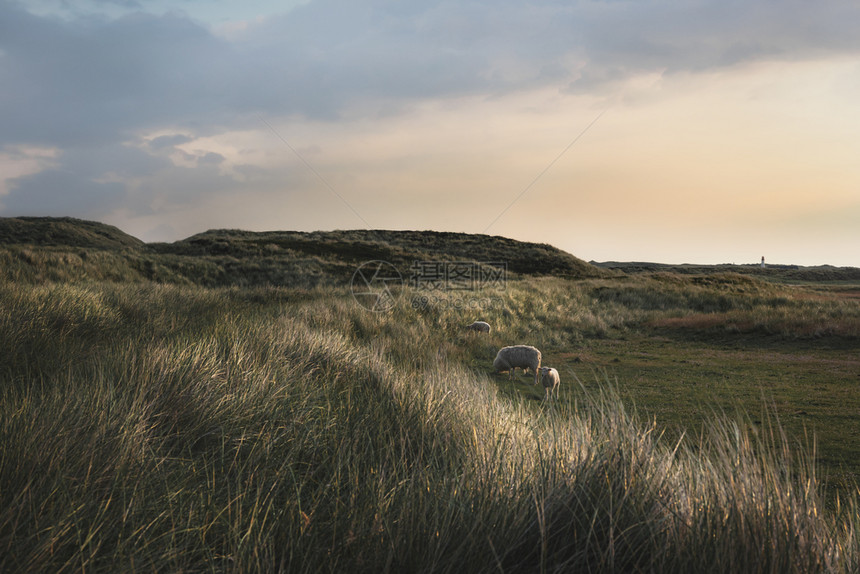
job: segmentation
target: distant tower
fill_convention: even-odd
[[[762,256],[761,261],[761,268],[765,268],[765,258],[766,257]]]

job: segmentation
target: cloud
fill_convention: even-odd
[[[223,87],[230,79],[230,46],[184,17],[168,14],[160,17],[137,13],[109,21],[81,19],[71,21],[35,16],[4,1],[0,5],[0,75],[5,89],[0,101],[0,144],[58,145],[64,147],[101,145],[125,141],[137,131],[154,126],[173,125],[218,126],[226,116],[230,95]]]
[[[198,164],[206,164],[217,165],[223,163],[226,159],[223,155],[213,152],[209,152],[197,158]]]
[[[448,183],[452,171],[464,172],[492,152],[508,171],[516,161],[516,149],[533,148],[536,121],[517,114],[534,105],[534,115],[558,114],[543,125],[543,135],[574,126],[570,110],[582,94],[603,99],[646,77],[646,96],[623,98],[628,108],[655,106],[690,76],[714,78],[714,73],[759,62],[857,57],[860,4],[839,0],[824,5],[798,1],[316,0],[288,11],[230,26],[228,35],[178,11],[159,14],[142,12],[154,4],[134,0],[105,0],[103,14],[64,11],[61,18],[45,10],[36,15],[23,3],[0,0],[0,149],[55,149],[49,159],[0,157],[20,169],[4,170],[0,213],[54,213],[99,218],[105,214],[156,215],[194,208],[211,211],[213,198],[252,193],[262,202],[276,195],[294,213],[307,208],[289,203],[293,194],[310,194],[321,185],[266,128],[262,117],[364,213],[387,177],[397,181],[387,193],[419,216]],[[471,163],[460,165],[447,152],[442,136],[472,143]],[[535,173],[571,139],[569,133],[535,162]],[[528,127],[510,142],[505,115]],[[379,150],[353,138],[364,129],[369,138],[390,147]],[[467,102],[472,107],[446,119],[445,110]],[[350,193],[350,185],[365,176],[361,198]],[[420,225],[449,220],[433,211]],[[463,195],[470,185],[451,186],[451,195]],[[388,129],[397,133],[374,140],[376,133]],[[426,176],[424,183],[410,179],[416,172]],[[329,216],[314,203],[315,217]],[[138,11],[115,11],[116,6],[136,7]],[[646,133],[655,124],[644,122],[639,128]]]
[[[172,135],[165,135],[156,137],[147,142],[148,147],[154,150],[160,150],[173,148],[173,147],[194,141],[194,138],[183,134],[176,134]]]
[[[7,195],[0,198],[3,214],[9,216],[30,215],[71,216],[85,218],[102,218],[126,203],[126,187],[120,182],[96,182],[88,178],[60,169],[48,169],[13,181],[13,190]]]
[[[94,148],[69,150],[53,160],[50,168],[34,173],[7,180],[10,191],[0,199],[3,215],[30,215],[39,214],[102,218],[120,209],[126,209],[138,214],[151,214],[193,204],[196,200],[239,191],[242,184],[232,177],[219,173],[217,167],[226,160],[220,153],[202,152],[198,155],[189,155],[194,167],[175,165],[169,158],[150,154],[143,149],[130,146],[105,146]]]
[[[765,58],[804,58],[832,52],[857,52],[860,40],[851,23],[860,20],[860,6],[844,1],[822,6],[796,0],[787,3],[630,1],[565,3],[549,0],[542,2],[403,2],[318,0],[283,14],[259,19],[229,41],[180,13],[157,15],[134,12],[115,19],[80,18],[69,20],[31,15],[21,5],[0,1],[0,78],[5,88],[0,100],[0,144],[76,146],[123,142],[140,131],[173,126],[197,137],[251,124],[258,113],[271,116],[297,115],[332,120],[353,112],[356,107],[379,114],[407,110],[411,101],[479,94],[496,95],[554,84],[579,92],[600,89],[641,73],[699,71]]]

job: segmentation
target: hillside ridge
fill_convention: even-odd
[[[415,262],[472,262],[482,264],[504,264],[510,276],[550,275],[577,279],[609,276],[616,272],[600,269],[552,245],[518,241],[505,237],[451,232],[378,230],[294,231],[250,231],[231,229],[213,229],[170,243],[146,243],[107,224],[65,217],[16,217],[0,219],[0,278],[19,281],[53,281],[86,280],[134,281],[150,280],[172,283],[192,283],[208,286],[241,286],[264,285],[304,286],[348,283],[360,264],[373,260],[387,261],[407,276]],[[87,255],[90,250],[101,254],[96,258]]]
[[[860,267],[838,267],[830,265],[805,266],[790,264],[769,263],[762,267],[760,263],[738,264],[671,264],[635,261],[625,262],[611,261],[603,262],[589,261],[591,265],[602,269],[622,272],[628,275],[662,273],[673,273],[683,275],[699,275],[719,273],[738,273],[746,275],[754,275],[760,278],[790,282],[848,282],[855,283],[860,280]]]
[[[607,276],[606,272],[562,250],[548,244],[526,242],[498,236],[452,232],[381,230],[344,230],[307,232],[289,231],[271,231],[257,232],[221,229],[207,231],[173,243],[156,245],[156,250],[187,255],[232,255],[251,256],[284,250],[307,256],[341,260],[353,264],[376,259],[384,260],[395,265],[408,265],[416,261],[448,261],[505,262],[509,272],[530,275],[553,275],[579,278]]]
[[[139,248],[145,245],[143,241],[124,232],[117,227],[99,222],[79,219],[71,217],[40,217],[23,216],[17,217],[0,218],[0,244],[24,244],[44,246],[97,248],[98,249]]]
[[[746,265],[667,264],[648,262],[587,262],[549,244],[519,241],[502,236],[426,230],[416,231],[393,230],[275,231],[249,231],[238,229],[211,229],[174,242],[146,243],[112,225],[69,217],[0,217],[0,279],[31,281],[101,280],[120,281],[151,280],[170,283],[194,283],[207,286],[300,285],[346,284],[361,263],[373,260],[387,261],[406,275],[416,262],[475,262],[485,264],[504,264],[510,277],[550,275],[575,279],[599,278],[644,273],[675,273],[685,275],[708,275],[716,273],[737,273],[780,282],[808,282],[855,283],[860,280],[860,268],[824,265],[808,267],[782,264]],[[87,257],[89,251],[100,257]]]

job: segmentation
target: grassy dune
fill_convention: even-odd
[[[676,572],[853,572],[860,569],[860,510],[849,486],[827,505],[814,450],[798,448],[794,433],[777,424],[780,405],[760,418],[708,413],[695,433],[670,433],[657,405],[630,409],[633,384],[614,377],[658,341],[667,363],[688,352],[707,362],[696,344],[715,349],[744,340],[801,345],[826,354],[821,342],[855,345],[860,336],[860,312],[854,299],[780,287],[732,275],[706,279],[660,275],[579,281],[551,278],[511,281],[504,292],[454,294],[418,307],[408,290],[389,313],[372,313],[356,305],[345,287],[219,288],[146,282],[0,283],[0,478],[0,571],[552,572],[557,571]],[[554,405],[541,404],[533,387],[488,372],[497,347],[514,342],[536,344],[563,375],[562,401]],[[461,331],[461,325],[483,317],[495,326],[489,337]],[[491,299],[479,317],[467,310],[469,297]]]
[[[427,231],[362,230],[322,232],[249,232],[238,230],[213,230],[171,243],[144,243],[109,225],[70,218],[23,217],[0,219],[0,280],[35,283],[50,282],[146,282],[189,284],[213,287],[235,286],[250,287],[273,285],[304,288],[347,284],[358,265],[368,260],[384,260],[398,267],[407,276],[414,261],[462,261],[505,262],[509,273],[517,276],[538,274],[578,278],[611,276],[613,272],[600,269],[550,245],[515,241],[504,237]]]

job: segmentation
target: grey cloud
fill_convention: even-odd
[[[252,164],[238,164],[233,167],[233,170],[242,175],[246,180],[265,181],[271,179],[272,175],[270,171],[268,170]]]
[[[179,206],[185,206],[226,194],[242,192],[242,185],[231,177],[219,174],[216,167],[210,164],[197,167],[172,166],[168,169],[158,172],[143,182],[130,199],[130,203],[135,206],[135,211],[142,212],[153,208],[158,198],[159,210],[168,211]]]
[[[102,217],[124,204],[127,198],[125,185],[117,182],[96,182],[77,173],[60,169],[49,169],[33,175],[13,180],[13,191],[0,199],[3,214],[7,216],[32,215],[71,216],[86,218],[95,218]]]
[[[645,71],[658,71],[670,74],[680,72],[696,72],[764,59],[800,60],[838,52],[857,53],[860,49],[860,38],[846,23],[860,18],[860,6],[850,2],[836,2],[825,5],[791,0],[785,2],[741,1],[715,2],[623,2],[624,11],[602,10],[589,10],[584,21],[582,46],[586,60],[585,73],[575,79],[572,86],[580,83],[586,89],[602,76],[605,69],[620,71],[625,75]]]
[[[204,155],[197,158],[198,164],[205,164],[216,165],[220,164],[224,162],[226,158],[222,155],[214,152],[209,152]]]
[[[154,138],[147,143],[148,147],[154,150],[160,150],[191,142],[195,138],[180,134],[174,135],[167,135]]]
[[[99,4],[103,4],[120,6],[126,8],[140,9],[144,6],[136,0],[94,0]]]
[[[166,158],[155,156],[135,147],[124,145],[112,145],[93,148],[84,148],[80,147],[67,150],[61,158],[62,165],[86,176],[96,179],[101,178],[108,174],[114,174],[125,177],[138,178],[170,167],[172,163]]]
[[[477,94],[493,95],[544,85],[568,85],[577,90],[593,89],[643,71],[697,71],[765,57],[801,58],[829,51],[858,51],[860,40],[851,23],[860,21],[860,7],[846,1],[817,5],[795,0],[784,2],[681,2],[655,1],[585,2],[442,1],[408,2],[317,0],[283,15],[269,17],[229,42],[177,13],[158,16],[136,13],[113,20],[64,20],[36,17],[14,4],[0,1],[0,80],[5,88],[0,96],[0,143],[73,146],[125,141],[141,130],[170,126],[198,136],[256,123],[256,115],[299,114],[327,119],[338,118],[355,102],[364,102],[384,114],[416,99]],[[149,144],[154,149],[183,141],[155,139]]]
[[[212,152],[190,158],[198,160],[195,167],[177,166],[163,158],[152,156],[132,148],[113,154],[110,149],[98,148],[90,150],[70,152],[61,158],[58,166],[38,173],[9,180],[11,191],[0,199],[0,213],[5,216],[20,215],[66,215],[87,218],[100,218],[122,207],[137,215],[150,215],[166,212],[227,194],[242,193],[248,184],[218,172],[218,165],[225,161],[222,155]],[[256,178],[266,184],[271,183],[271,173],[263,172],[269,176]],[[99,157],[104,157],[104,163],[99,163]]]
[[[493,95],[545,85],[568,85],[580,91],[598,89],[642,72],[674,73],[703,71],[763,59],[805,59],[838,52],[856,53],[860,48],[860,38],[848,23],[860,21],[860,6],[844,1],[824,6],[796,0],[780,3],[760,1],[696,2],[642,1],[598,2],[446,2],[350,3],[339,0],[319,0],[288,14],[267,20],[251,29],[240,43],[260,66],[249,70],[248,84],[266,88],[258,92],[256,104],[265,109],[279,101],[292,112],[333,117],[349,103],[362,99],[397,108],[398,103],[414,99],[453,96],[475,93]]]
[[[141,128],[171,124],[204,126],[223,117],[227,106],[222,97],[222,78],[229,77],[225,65],[229,60],[230,47],[187,19],[170,15],[156,17],[138,13],[111,21],[78,20],[72,21],[36,17],[8,3],[0,3],[0,49],[5,55],[0,61],[0,74],[4,87],[0,102],[0,138],[5,142],[66,146],[95,145],[124,141]]]
[[[150,179],[164,173],[179,170],[168,159],[151,155],[134,147],[115,145],[92,148],[71,148],[55,159],[55,166],[37,173],[7,180],[10,190],[8,194],[0,198],[0,213],[7,215],[21,215],[34,214],[100,217],[120,207],[132,206],[141,213],[146,212],[145,203],[131,196],[127,182]]]
[[[183,15],[133,13],[117,19],[63,19],[33,16],[20,5],[0,0],[0,146],[35,145],[57,147],[62,151],[56,168],[10,182],[11,194],[2,198],[5,213],[35,208],[73,215],[85,207],[101,211],[129,200],[126,186],[110,179],[148,178],[155,183],[129,205],[146,210],[146,194],[177,193],[177,202],[205,194],[207,189],[238,190],[236,182],[217,173],[219,154],[185,155],[197,161],[197,168],[178,168],[159,155],[196,138],[236,128],[260,128],[259,116],[301,115],[336,120],[360,102],[362,113],[398,114],[416,100],[476,94],[491,96],[543,86],[582,91],[604,90],[638,72],[696,72],[764,58],[800,59],[860,51],[855,25],[860,19],[860,6],[847,0],[818,4],[800,1],[647,1],[585,2],[489,0],[447,1],[317,0],[282,15],[267,18],[227,41]],[[140,141],[142,132],[168,129],[181,134],[157,137],[145,146],[152,154],[121,144]],[[248,166],[242,168],[256,181],[267,178]]]

